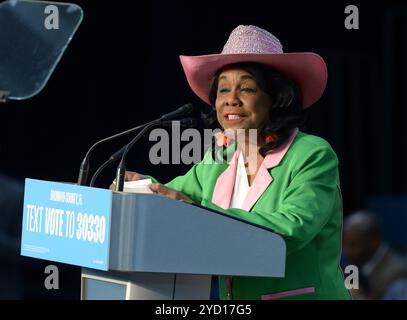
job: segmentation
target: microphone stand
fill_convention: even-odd
[[[110,158],[106,161],[97,169],[92,177],[90,184],[90,187],[94,187],[97,178],[102,171],[111,163],[121,158],[127,146],[126,144],[124,147],[123,147],[119,150],[109,157]],[[196,127],[197,125],[197,121],[193,118],[187,118],[180,120],[180,125],[183,127]],[[171,126],[173,122],[174,121],[170,121],[166,120],[167,121],[162,121],[158,124],[162,126]]]
[[[90,155],[95,148],[101,144],[102,144],[109,141],[123,136],[131,133],[140,129],[153,123],[158,120],[154,120],[146,124],[140,125],[134,128],[125,131],[114,135],[103,139],[97,142],[93,145],[91,147],[87,152],[80,166],[80,172],[79,170],[78,180],[77,184],[83,186],[87,185],[87,181],[89,169],[89,161]]]
[[[82,186],[86,185],[88,179],[89,167],[89,157],[92,151],[99,145],[103,143],[120,137],[133,132],[139,129],[155,124],[159,121],[170,120],[181,115],[189,113],[193,110],[194,106],[190,103],[186,103],[181,107],[176,110],[161,116],[161,118],[151,121],[147,123],[114,135],[101,140],[97,142],[89,149],[84,158],[79,169],[78,181],[78,185]]]
[[[87,181],[89,169],[89,158],[91,153],[97,146],[101,144],[128,134],[140,129],[144,128],[143,134],[146,130],[145,129],[158,124],[160,121],[169,120],[184,114],[190,113],[194,109],[193,105],[188,103],[184,105],[176,110],[166,114],[162,116],[158,119],[151,121],[147,123],[114,135],[103,139],[97,142],[89,149],[84,158],[81,164],[78,176],[78,180],[77,185],[87,185]],[[130,149],[138,139],[131,143]],[[128,150],[124,149],[123,153],[127,154]]]
[[[116,182],[116,191],[119,192],[123,191],[125,178],[125,170],[126,172],[125,163],[125,159],[129,151],[133,146],[144,134],[144,133],[152,127],[157,125],[161,123],[161,119],[159,120],[153,121],[153,123],[151,123],[143,128],[141,132],[137,134],[135,138],[134,138],[126,145],[122,155],[121,160],[117,169]]]

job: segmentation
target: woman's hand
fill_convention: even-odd
[[[188,203],[193,203],[193,201],[188,197],[182,193],[170,188],[169,188],[162,184],[158,183],[156,184],[154,183],[150,185],[150,189],[155,193],[162,195],[175,200],[181,200]]]
[[[125,174],[125,181],[134,181],[138,180],[147,179],[148,177],[144,175],[140,174],[136,172],[128,171],[126,171]],[[112,183],[109,188],[110,190],[115,191],[116,189],[115,179]]]

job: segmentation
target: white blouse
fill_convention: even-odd
[[[241,209],[247,195],[250,189],[249,181],[248,180],[246,168],[244,162],[243,152],[240,151],[237,168],[235,180],[234,187],[230,208],[237,208]]]

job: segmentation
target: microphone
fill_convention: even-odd
[[[185,115],[190,113],[194,110],[194,106],[191,104],[189,103],[182,106],[176,110],[172,112],[168,113],[164,115],[159,119],[162,121],[171,120],[179,116]]]
[[[181,127],[194,128],[198,126],[198,122],[196,118],[188,117],[190,118],[186,118],[176,121],[179,121]],[[174,122],[175,121],[164,121],[160,124],[163,126],[172,126]]]
[[[117,169],[116,182],[116,192],[123,191],[123,190],[125,178],[125,170],[126,172],[125,163],[125,158],[127,154],[132,147],[144,134],[144,133],[152,127],[159,124],[160,120],[156,121],[156,122],[146,126],[136,135],[136,137],[131,140],[124,148],[123,152],[121,156],[121,160]]]
[[[93,145],[91,147],[87,152],[82,162],[81,163],[78,178],[77,184],[83,186],[87,185],[87,181],[90,164],[89,166],[89,159],[91,154],[96,147],[104,143],[134,132],[138,130],[159,122],[160,121],[170,120],[178,116],[184,115],[189,113],[193,111],[194,107],[192,104],[189,103],[182,106],[176,110],[172,112],[168,113],[164,115],[160,118],[127,130],[123,132],[114,135],[103,139],[97,142]]]
[[[80,185],[87,185],[87,180],[89,169],[89,161],[90,155],[97,146],[104,143],[115,139],[131,133],[140,129],[147,125],[151,124],[153,121],[150,122],[139,126],[114,135],[103,139],[99,141],[92,145],[90,149],[87,152],[80,166],[80,170],[79,171],[77,184]]]
[[[114,162],[121,158],[127,146],[126,144],[125,146],[120,149],[109,157],[109,159],[100,166],[96,171],[92,177],[90,184],[92,188],[95,184],[96,180],[99,175],[107,166],[113,162]],[[188,118],[184,119],[180,119],[180,125],[183,127],[196,127],[198,124],[197,120],[193,118]],[[157,123],[161,125],[164,126],[171,126],[173,123],[173,121],[164,121],[160,123]]]
[[[102,171],[111,163],[116,161],[121,158],[127,146],[126,144],[125,146],[120,149],[109,157],[109,159],[100,166],[96,171],[92,177],[90,184],[90,188],[94,186],[97,178]],[[180,126],[185,127],[191,128],[192,127],[197,127],[198,123],[198,121],[194,118],[186,118],[180,120]],[[158,123],[162,126],[172,126],[173,122],[174,121],[164,121],[160,123]]]
[[[116,191],[121,192],[119,191],[123,191],[126,169],[125,161],[127,154],[133,146],[149,128],[153,126],[153,124],[146,126],[131,142],[126,145],[122,155],[121,158],[120,162],[117,168],[116,181]],[[188,119],[184,119],[184,121],[180,121],[185,125],[190,125],[194,123],[194,121],[189,118]],[[193,109],[189,108],[189,112]]]
[[[97,178],[100,173],[110,164],[120,159],[123,154],[124,150],[126,149],[127,145],[126,145],[111,155],[108,160],[99,167],[93,175],[89,185],[92,187],[94,186]],[[181,127],[193,128],[198,126],[198,121],[194,118],[187,118],[179,120]],[[172,125],[174,121],[164,121],[160,123],[163,127],[167,126],[171,126]]]

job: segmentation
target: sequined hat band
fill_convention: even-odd
[[[277,54],[283,53],[283,48],[279,40],[273,35],[269,32],[265,30],[255,26],[250,25],[248,26],[241,25],[233,30],[222,51],[222,54],[249,53]]]

